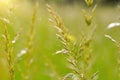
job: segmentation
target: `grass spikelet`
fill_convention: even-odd
[[[22,30],[21,28],[15,36],[13,40],[12,39],[12,44],[15,44],[19,38],[21,34]]]
[[[93,16],[89,14],[84,10],[83,9],[83,13],[85,20],[85,22],[88,24],[86,25],[91,25]]]
[[[86,3],[88,7],[91,7],[93,3],[94,0],[85,0]]]
[[[88,9],[89,10],[84,10],[83,8],[83,12],[82,10],[85,20],[86,23],[89,27],[92,23],[93,17],[93,14],[97,6],[96,4],[94,7],[92,7],[93,5],[94,0],[84,0],[87,5]]]
[[[120,23],[119,22],[115,22],[113,23],[112,23],[108,25],[108,29],[110,29],[116,27],[120,27]]]
[[[46,5],[49,13],[51,14],[52,18],[50,19],[49,20],[54,24],[56,29],[58,30],[58,34],[56,34],[58,38],[63,42],[61,43],[65,46],[64,47],[66,46],[66,42],[75,42],[76,41],[74,37],[75,36],[73,36],[69,33],[67,29],[64,25],[64,23],[63,23],[61,18],[54,10],[51,6],[47,4],[48,5]]]
[[[119,47],[120,46],[119,43],[120,42],[118,42],[109,35],[105,34],[104,36],[109,39]]]
[[[68,31],[65,27],[61,19],[61,18],[54,10],[51,6],[47,4],[48,5],[46,5],[49,12],[52,16],[54,20],[50,19],[50,21],[54,23],[56,26],[55,26],[59,31],[59,32],[63,33],[62,34],[68,33]],[[62,31],[63,32],[61,32],[61,31]],[[65,32],[66,33],[64,33],[64,32]]]

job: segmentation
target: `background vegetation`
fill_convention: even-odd
[[[34,43],[32,47],[33,47],[32,56],[34,60],[34,61],[30,68],[30,73],[31,79],[29,80],[58,80],[58,77],[62,77],[71,71],[68,67],[69,67],[69,65],[63,55],[55,55],[56,51],[61,49],[62,46],[59,41],[56,37],[56,32],[49,21],[48,22],[49,14],[46,8],[46,3],[47,3],[51,4],[54,8],[60,15],[62,19],[66,26],[73,35],[79,39],[80,35],[80,31],[86,26],[82,12],[82,9],[86,9],[83,0],[82,3],[83,4],[76,2],[74,4],[70,4],[58,3],[63,1],[65,0],[52,0],[48,1],[40,0],[39,2],[39,6],[37,12],[35,26],[35,32],[33,40]],[[109,23],[114,22],[119,22],[119,17],[120,11],[119,4],[117,4],[109,6],[100,6],[104,4],[102,4],[96,1],[97,7],[95,11],[93,21],[97,27],[96,29],[95,36],[94,34],[92,45],[93,43],[93,55],[94,55],[93,59],[91,72],[93,72],[98,71],[99,76],[98,80],[118,80],[117,75],[117,57],[118,51],[115,45],[108,39],[104,37],[104,34],[108,33],[109,34],[114,34],[113,36],[117,37],[115,38],[119,40],[120,40],[118,36],[120,35],[119,32],[119,27],[115,30],[107,30],[107,27]],[[22,28],[22,31],[18,40],[14,46],[14,50],[12,54],[14,58],[24,47],[25,47],[31,24],[31,21],[34,10],[35,3],[31,0],[17,0],[19,1],[13,0],[11,0],[7,3],[1,2],[0,5],[0,18],[8,18],[9,16],[9,9],[13,10],[12,11],[12,14],[10,20],[10,26],[7,27],[11,39],[13,39],[15,34]],[[4,33],[4,29],[2,25],[0,25],[0,54],[0,80],[8,80],[9,75],[6,58],[5,57],[5,51],[4,40],[2,36]],[[19,72],[18,71],[17,67],[15,67],[15,70],[16,80],[21,80],[21,77]],[[20,68],[24,70],[23,63],[20,62],[21,67]],[[65,3],[69,2],[71,3],[71,1],[70,0],[66,0]],[[25,59],[24,58],[20,61],[24,61]]]

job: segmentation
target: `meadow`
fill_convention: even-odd
[[[7,33],[4,33],[4,25],[2,21],[8,22],[7,31],[8,29],[8,34],[10,38],[10,40],[14,39],[14,36],[21,30],[20,34],[16,43],[12,45],[11,50],[12,48],[12,58],[16,59],[17,54],[18,54],[23,50],[26,48],[26,44],[29,43],[29,37],[33,35],[28,32],[31,30],[31,27],[34,23],[34,30],[35,28],[34,35],[30,44],[30,50],[32,45],[32,51],[30,51],[30,58],[31,58],[33,62],[29,68],[28,67],[29,78],[28,80],[59,80],[57,79],[64,76],[68,73],[71,73],[72,69],[69,69],[70,65],[67,61],[64,55],[60,54],[56,54],[56,51],[60,50],[62,47],[62,45],[56,35],[56,30],[48,19],[50,18],[50,14],[47,10],[46,3],[43,2],[38,4],[40,5],[37,8],[35,24],[33,19],[36,15],[33,15],[35,11],[34,10],[35,4],[28,1],[22,0],[18,1],[14,1],[10,0],[12,1],[8,3],[0,3],[0,80],[10,80],[9,78],[9,74],[8,63],[6,59],[6,48],[4,39],[2,35]],[[90,73],[94,73],[98,70],[98,80],[119,80],[117,76],[118,72],[117,67],[118,67],[117,60],[119,50],[112,41],[107,38],[103,35],[108,34],[112,35],[119,43],[119,31],[120,27],[116,27],[118,28],[113,30],[108,30],[107,27],[110,23],[115,22],[119,22],[120,20],[119,19],[120,9],[117,5],[115,6],[102,6],[98,3],[97,2],[97,7],[94,13],[93,22],[96,27],[92,41],[92,50],[93,48],[92,56],[92,60],[91,62],[92,66],[90,70]],[[80,4],[67,5],[59,4],[50,4],[54,9],[60,16],[66,27],[72,35],[76,37],[78,41],[80,40],[81,36],[80,37],[81,31],[85,31],[87,25],[86,24],[82,13],[82,9],[86,9],[86,8],[85,4],[84,6]],[[23,56],[18,63],[14,63],[14,59],[12,64],[15,64],[14,72],[15,74],[15,80],[26,80],[28,79],[22,79],[22,73],[24,73],[25,73],[26,69],[24,65],[25,63],[26,57],[24,54]],[[18,71],[22,68],[22,72]],[[19,70],[17,66],[15,65],[19,65],[19,66]],[[9,17],[9,21],[5,21],[8,19]],[[71,80],[73,79],[69,79],[67,80]]]

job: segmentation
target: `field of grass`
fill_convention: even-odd
[[[64,76],[71,71],[69,68],[70,66],[66,59],[65,59],[64,55],[60,54],[55,55],[56,51],[61,49],[62,46],[59,40],[56,36],[56,30],[53,26],[49,21],[48,18],[50,17],[49,12],[48,12],[46,7],[46,3],[39,3],[39,6],[37,12],[35,26],[35,32],[33,40],[33,46],[32,44],[33,49],[31,53],[31,57],[33,58],[33,62],[29,70],[30,79],[27,80],[58,80],[59,77],[63,77]],[[119,37],[119,28],[115,30],[111,31],[107,30],[107,27],[110,23],[115,22],[120,22],[119,18],[120,10],[117,6],[112,7],[110,6],[99,6],[99,3],[94,14],[93,22],[96,26],[97,27],[93,39],[92,43],[93,51],[92,56],[92,60],[91,65],[92,63],[92,68],[90,72],[94,72],[98,71],[98,76],[99,74],[98,80],[118,80],[117,75],[117,56],[119,51],[112,41],[111,41],[103,36],[107,33],[111,35],[113,35],[116,39],[120,40]],[[30,28],[32,23],[31,23],[35,5],[32,3],[22,0],[20,1],[11,3],[13,2],[11,0],[10,5],[0,4],[0,19],[7,18],[9,18],[9,8],[11,7],[13,11],[12,10],[12,14],[10,17],[10,21],[9,26],[7,26],[10,38],[13,39],[17,32],[22,28],[22,31],[17,42],[13,45],[13,58],[15,58],[18,53],[25,48],[27,41],[28,36],[30,36],[29,33]],[[65,25],[69,30],[70,33],[73,34],[79,41],[81,31],[85,29],[86,29],[86,24],[81,10],[87,8],[77,4],[75,5],[56,5],[51,4],[61,17]],[[10,80],[9,77],[8,66],[7,64],[5,50],[4,39],[2,36],[4,33],[4,27],[0,21],[0,80]],[[24,63],[26,56],[23,56],[22,60],[14,65],[19,64],[21,69],[23,70],[22,74],[23,73],[25,72]],[[16,66],[15,66],[14,70],[15,72],[15,76],[16,80],[22,80],[21,74],[18,70]]]

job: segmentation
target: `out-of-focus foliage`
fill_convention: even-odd
[[[65,4],[75,4],[73,3],[82,4],[84,3],[84,0],[27,0],[33,2],[39,1],[37,2],[47,2],[50,3],[48,2],[53,3],[62,4],[60,3]],[[94,2],[96,2],[100,4],[107,5],[112,4],[110,5],[115,5],[119,3],[120,1],[120,0],[94,0]]]

